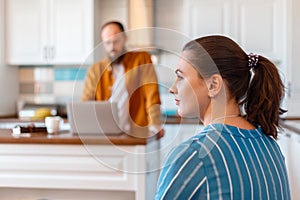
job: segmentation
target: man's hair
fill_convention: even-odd
[[[118,27],[122,33],[123,31],[124,33],[124,27],[122,23],[117,21],[110,21],[106,23],[102,26],[101,31],[102,32],[105,27],[109,25],[114,25],[118,26]]]

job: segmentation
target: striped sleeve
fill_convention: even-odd
[[[206,178],[203,167],[203,163],[198,155],[198,151],[193,148],[188,148],[184,145],[180,145],[172,151],[168,158],[167,162],[164,166],[161,172],[157,187],[155,199],[157,200],[170,199],[191,199],[194,195],[199,194],[199,191],[204,190],[206,194]]]

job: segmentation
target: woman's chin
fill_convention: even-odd
[[[178,112],[177,112],[180,117],[187,118],[197,118],[198,116],[198,115],[191,113],[183,112],[182,110],[178,110]]]
[[[183,117],[183,113],[181,109],[178,108],[177,113],[180,117]]]

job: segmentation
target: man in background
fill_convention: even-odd
[[[108,57],[92,65],[88,71],[85,81],[85,85],[81,99],[83,101],[94,100],[99,101],[108,100],[117,102],[119,111],[119,124],[121,129],[128,134],[140,137],[147,137],[158,133],[158,138],[164,134],[161,128],[160,114],[160,99],[157,80],[157,76],[149,54],[146,52],[130,52],[126,50],[127,37],[124,31],[123,25],[119,22],[115,21],[111,21],[103,25],[101,29],[101,36],[104,48]]]

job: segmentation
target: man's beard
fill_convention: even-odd
[[[125,48],[118,56],[114,56],[114,57],[109,56],[110,62],[111,60],[111,65],[118,64],[120,64],[122,61],[125,55],[126,51]]]

